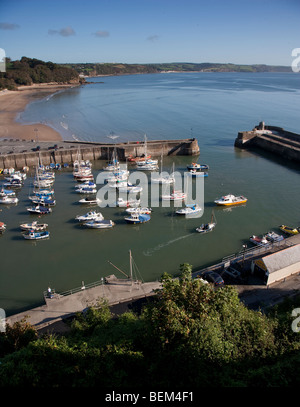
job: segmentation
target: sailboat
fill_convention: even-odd
[[[131,162],[139,163],[140,162],[145,162],[143,161],[148,160],[152,157],[151,156],[150,154],[147,154],[147,137],[145,133],[144,138],[144,154],[141,155],[143,156],[137,157],[139,156],[133,157],[131,154],[128,158],[128,161]]]
[[[203,223],[200,227],[196,228],[196,231],[199,233],[206,233],[211,231],[215,228],[216,224],[216,218],[214,222],[215,215],[214,217],[214,213],[212,210],[211,221],[208,223]]]
[[[156,183],[167,184],[171,184],[175,182],[174,173],[174,164],[173,162],[173,167],[172,174],[170,175],[165,176],[161,175],[163,174],[162,166],[163,168],[162,162],[163,164],[163,155],[161,155],[161,172],[159,176],[155,178],[151,178],[151,182]]]
[[[110,284],[118,283],[122,280],[122,283],[127,283],[132,285],[135,284],[139,284],[143,282],[142,279],[138,280],[136,275],[138,270],[138,269],[135,263],[130,249],[129,252],[129,275],[115,265],[110,261],[108,261],[112,266],[126,277],[126,279],[122,279],[117,279],[115,275],[112,275],[106,278],[106,282]]]

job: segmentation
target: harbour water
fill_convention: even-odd
[[[60,131],[64,138],[92,141],[110,141],[143,140],[145,133],[149,139],[172,139],[190,137],[197,138],[201,152],[198,161],[209,165],[209,175],[204,181],[204,213],[201,218],[189,219],[175,215],[174,206],[154,208],[150,222],[142,225],[127,225],[124,220],[124,208],[98,208],[106,219],[112,219],[116,224],[112,230],[90,230],[79,226],[74,220],[75,216],[88,211],[76,202],[81,198],[75,191],[72,171],[67,169],[57,172],[54,187],[57,204],[50,215],[45,215],[42,219],[49,224],[50,238],[44,241],[30,242],[22,238],[19,228],[21,222],[36,219],[25,210],[31,204],[27,197],[31,191],[32,177],[28,177],[18,195],[19,203],[12,207],[1,206],[0,221],[7,223],[7,229],[0,239],[1,260],[0,283],[0,306],[8,315],[42,303],[42,293],[49,285],[60,292],[98,280],[117,271],[109,264],[108,260],[124,271],[129,271],[129,248],[144,281],[157,280],[164,271],[175,276],[181,263],[190,263],[196,269],[220,260],[224,256],[240,251],[245,242],[250,248],[249,237],[253,234],[260,235],[283,224],[300,226],[299,205],[300,201],[299,166],[269,155],[235,149],[233,145],[238,131],[250,130],[260,121],[299,133],[300,87],[298,74],[274,73],[249,74],[245,73],[171,73],[165,74],[92,78],[93,83],[64,91],[42,101],[32,103],[18,119],[24,122],[45,122]],[[213,200],[227,193],[244,194],[248,199],[247,205],[226,209],[215,207]],[[184,172],[187,165],[194,161],[196,157],[166,157],[163,162],[164,170],[169,172],[174,162],[176,171]],[[217,227],[213,232],[203,235],[196,233],[195,228],[210,219],[213,208],[217,221]],[[95,177],[106,163],[100,161],[92,163]]]

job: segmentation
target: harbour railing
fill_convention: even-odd
[[[92,288],[105,284],[105,279],[101,277],[101,280],[96,281],[86,285],[85,286],[84,281],[82,281],[82,285],[79,287],[62,292],[58,293],[56,293],[55,289],[51,288],[46,291],[44,291],[44,298],[57,298],[64,297],[83,291],[83,290]]]
[[[294,245],[289,239],[284,239],[277,242],[270,242],[270,244],[261,246],[257,246],[249,248],[243,248],[240,252],[223,257],[220,262],[211,266],[206,267],[202,269],[196,270],[192,273],[193,277],[201,276],[204,272],[218,270],[224,270],[229,267],[235,263],[242,261],[248,260],[264,253],[271,252],[278,249],[282,246],[286,246],[288,247]]]

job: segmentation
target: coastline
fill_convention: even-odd
[[[38,137],[38,141],[61,141],[62,137],[61,134],[49,126],[41,123],[29,124],[24,124],[16,122],[16,119],[19,114],[24,111],[27,105],[33,101],[38,100],[62,90],[76,86],[79,84],[62,84],[53,83],[49,84],[37,84],[29,86],[20,86],[17,91],[13,91],[5,90],[0,92],[0,138],[18,139],[27,140],[33,140]]]

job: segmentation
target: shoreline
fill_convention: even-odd
[[[17,91],[12,91],[6,90],[0,91],[0,138],[28,140],[49,141],[62,141],[63,139],[60,133],[49,126],[41,123],[27,124],[23,124],[16,121],[18,117],[25,109],[28,104],[34,101],[42,99],[59,91],[81,85],[79,84],[62,84],[53,83],[49,84],[36,84],[29,86],[20,86]]]

